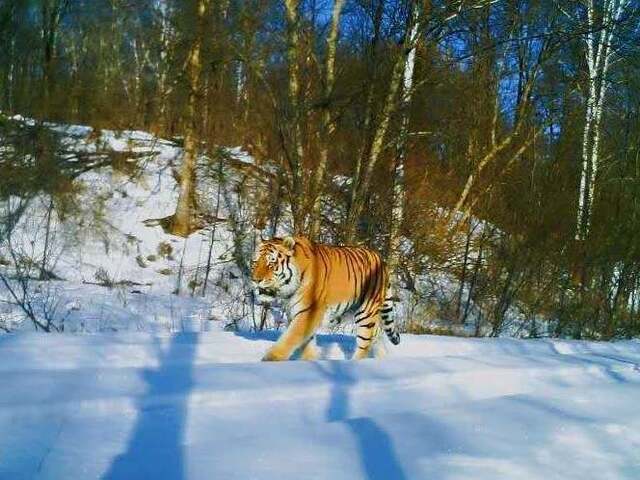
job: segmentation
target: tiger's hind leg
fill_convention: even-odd
[[[394,317],[394,306],[393,302],[391,298],[387,298],[383,304],[381,311],[382,326],[384,329],[386,334],[389,339],[394,345],[398,345],[400,342],[400,337],[398,332],[396,323]]]
[[[357,360],[369,357],[368,356],[378,331],[380,319],[377,306],[373,309],[368,311],[361,311],[356,313],[355,318],[355,322],[357,327],[356,334],[356,351],[353,358]]]
[[[370,350],[372,357],[379,359],[385,358],[388,353],[387,349],[382,337],[380,328],[378,328]]]

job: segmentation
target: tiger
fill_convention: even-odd
[[[393,315],[393,302],[391,297],[385,297],[389,289],[387,268],[378,252],[368,248],[356,246],[333,246],[316,243],[303,236],[288,236],[263,240],[256,249],[251,268],[251,278],[253,283],[256,303],[270,304],[277,299],[281,300],[288,319],[288,328],[265,354],[262,361],[277,361],[288,360],[294,352],[301,350],[300,359],[313,360],[318,358],[314,335],[322,324],[338,324],[342,315],[348,312],[353,313],[356,327],[356,349],[353,359],[362,359],[368,357],[374,339],[380,330],[380,321],[390,341],[395,345],[399,344],[400,338]]]

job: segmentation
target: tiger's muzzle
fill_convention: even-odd
[[[277,290],[274,288],[267,288],[259,287],[257,288],[259,296],[260,295],[262,295],[270,297],[276,297],[277,295]]]
[[[274,287],[263,287],[258,284],[254,284],[254,300],[256,304],[263,305],[269,305],[274,302],[278,295],[278,290]]]

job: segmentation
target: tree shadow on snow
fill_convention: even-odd
[[[351,359],[355,352],[356,344],[355,336],[342,334],[325,334],[325,335],[316,335],[318,348],[320,349],[322,358],[326,358],[329,356],[332,346],[337,346],[344,356],[345,359]]]
[[[268,341],[275,342],[284,331],[271,330],[253,331],[247,331],[237,330],[233,332],[233,334],[247,340],[256,341]]]
[[[331,396],[326,415],[328,421],[342,423],[347,426],[357,443],[363,477],[369,480],[405,480],[407,477],[396,455],[392,439],[374,420],[368,417],[350,418],[349,390],[357,382],[352,372],[356,364],[338,361],[316,364],[323,375],[327,377],[332,383]]]
[[[180,334],[172,336],[167,348],[159,353],[159,365],[157,369],[145,369],[142,375],[147,387],[146,393],[141,396],[137,403],[137,420],[130,436],[126,450],[115,458],[103,479],[108,480],[122,480],[151,478],[182,479],[186,478],[184,436],[188,411],[188,395],[193,387],[193,362],[198,342],[198,334]]]

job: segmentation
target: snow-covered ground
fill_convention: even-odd
[[[640,479],[640,343],[636,341],[609,343],[455,338],[405,335],[400,347],[390,347],[386,358],[355,362],[340,360],[269,364],[256,362],[277,334],[238,334],[216,331],[170,335],[142,333],[84,335],[7,335],[0,337],[0,469],[1,479],[350,479]],[[324,358],[343,359],[353,351],[352,337],[323,335],[319,342]]]

